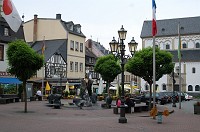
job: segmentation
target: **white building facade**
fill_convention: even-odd
[[[179,42],[178,31],[178,24],[180,29],[181,51],[181,91],[185,92],[200,93],[200,78],[199,80],[200,74],[200,30],[200,17],[189,17],[187,18],[168,19],[162,20],[158,20],[157,23],[158,32],[155,39],[155,45],[161,49],[161,50],[165,50],[171,52],[173,55],[173,63],[175,63],[175,70],[174,68],[175,75],[175,79],[176,81],[174,90],[179,92],[179,77],[177,73],[177,70],[179,66],[178,57],[178,46]],[[153,45],[153,39],[151,33],[151,21],[144,21],[144,22],[141,34],[142,42],[142,48],[145,48]],[[156,82],[156,87],[157,91],[171,91],[173,90],[172,85],[172,76],[170,75],[164,75],[160,80]],[[148,86],[147,82],[142,79],[141,80],[141,87],[143,91],[149,90],[149,86]]]

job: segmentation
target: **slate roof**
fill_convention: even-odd
[[[156,36],[158,37],[169,36],[177,36],[178,34],[178,23],[180,23],[180,34],[183,35],[188,35],[200,34],[200,16],[196,16],[198,17],[191,17],[181,18],[169,19],[157,20],[157,32]],[[152,21],[150,20],[148,21],[144,21],[140,37],[143,38],[152,37]]]
[[[66,39],[58,39],[56,40],[45,40],[44,42],[42,41],[37,41],[34,43],[29,43],[34,50],[38,53],[41,54],[42,50],[43,43],[45,43],[45,49],[44,54],[45,58],[45,62],[54,54],[57,52],[57,53],[61,54],[63,58],[65,61],[66,62],[67,62],[66,57],[67,50],[66,43]]]
[[[187,50],[183,49],[185,50],[181,50],[181,56],[182,54],[181,62],[200,62],[200,49],[193,49]],[[173,57],[173,62],[178,62],[179,61],[178,58],[178,51],[176,50],[172,50],[174,51],[170,51],[168,52],[172,53]]]
[[[85,48],[85,55],[89,57],[97,58],[97,57],[94,53],[93,55],[93,51],[92,53],[86,46]]]
[[[22,24],[17,32],[12,31],[7,23],[3,17],[0,17],[0,42],[3,42],[8,43],[13,41],[17,39],[20,39],[25,40],[24,37],[23,25],[22,27]],[[9,36],[4,36],[4,29],[6,26],[9,30]]]

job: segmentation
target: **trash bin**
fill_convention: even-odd
[[[157,115],[157,122],[158,124],[162,124],[162,112],[158,112]]]

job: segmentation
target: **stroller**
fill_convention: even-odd
[[[73,103],[79,107],[80,107],[81,110],[83,106],[84,108],[84,106],[87,107],[91,107],[92,106],[92,102],[89,95],[87,91],[85,91],[82,97],[83,98],[79,97],[77,99],[77,97],[73,99]]]

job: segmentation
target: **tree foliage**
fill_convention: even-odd
[[[103,56],[99,58],[98,59],[96,63],[94,68],[95,72],[100,73],[102,77],[102,79],[108,82],[109,83],[113,81],[114,81],[114,80],[119,73],[121,73],[121,69],[119,61],[115,56],[111,55],[106,55],[108,56]]]
[[[38,70],[43,66],[43,57],[34,51],[28,44],[21,40],[17,40],[10,43],[9,42],[9,46],[7,50],[8,66],[9,64],[8,71],[8,72],[14,75],[18,78],[23,82],[23,87],[25,98],[25,112],[27,112],[27,104],[26,85],[26,81],[32,77],[36,72]]]
[[[152,94],[153,75],[153,49],[152,47],[148,47],[143,49],[138,52],[136,52],[135,56],[129,60],[125,66],[125,69],[129,72],[135,75],[140,77],[146,81],[147,81],[150,86],[150,95],[149,102],[151,102]],[[173,70],[174,66],[172,62],[172,58],[173,58],[172,54],[169,52],[161,50],[158,48],[156,48],[155,51],[155,67],[156,71],[155,76],[157,82],[162,76],[166,74],[170,74]],[[151,108],[151,103],[149,103],[149,108]]]
[[[153,49],[150,47],[146,48],[143,49],[138,52],[137,51],[134,57],[133,57],[126,63],[125,68],[127,71],[135,75],[140,77],[146,81],[151,85],[153,82]],[[166,74],[170,74],[173,70],[174,66],[172,62],[172,59],[173,57],[171,53],[166,51],[161,50],[158,48],[157,47],[155,51],[156,63],[156,68],[155,66],[156,72],[156,81],[158,81],[162,76]]]

